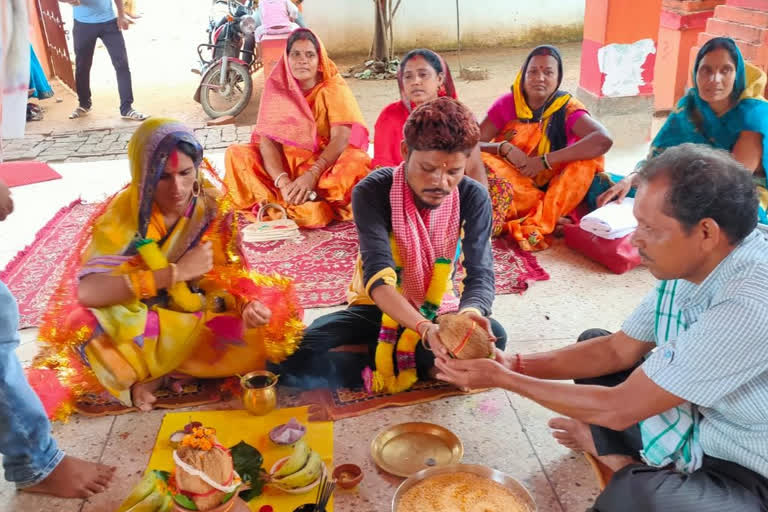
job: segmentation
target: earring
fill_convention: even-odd
[[[193,185],[192,193],[193,197],[197,197],[199,196],[201,191],[201,187],[200,182],[196,180]]]

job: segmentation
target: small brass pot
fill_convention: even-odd
[[[277,392],[276,387],[278,380],[278,376],[268,371],[255,371],[242,376],[240,381],[243,392],[242,398],[245,409],[255,415],[265,415],[275,409],[277,402]]]

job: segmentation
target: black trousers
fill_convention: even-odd
[[[690,475],[680,473],[671,469],[655,468],[641,463],[629,465],[615,474],[605,489],[598,497],[589,512],[747,512],[768,511],[768,479],[757,473],[732,462],[705,456],[701,468]],[[639,460],[642,440],[638,424],[624,431],[616,431],[603,427],[592,425],[591,429],[598,455],[627,455]],[[624,381],[639,364],[625,371],[597,378],[576,380],[577,384],[615,386]],[[582,334],[577,341],[583,341],[611,333],[601,329],[591,329]]]
[[[283,383],[299,387],[308,388],[328,386],[333,387],[357,387],[362,386],[361,372],[365,367],[373,364],[381,322],[381,310],[375,305],[358,305],[320,317],[313,322],[306,330],[301,344],[296,352],[280,365],[279,370]],[[428,372],[434,365],[434,355],[419,343],[415,352],[417,371],[420,379],[428,379]],[[330,352],[331,349],[347,344],[364,344],[368,346],[368,353]],[[496,346],[503,350],[506,344],[506,333],[501,325],[491,318],[492,331],[497,338]]]
[[[90,108],[92,104],[91,100],[90,73],[97,39],[101,39],[108,52],[116,73],[120,103],[120,109],[121,115],[126,115],[131,111],[133,102],[132,83],[124,37],[115,20],[102,23],[82,23],[75,20],[73,30],[73,38],[75,54],[75,76],[79,105],[84,108]]]

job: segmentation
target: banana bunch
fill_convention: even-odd
[[[130,495],[121,505],[116,512],[171,512],[173,509],[173,500],[167,488],[168,473],[153,470],[146,472],[142,480],[135,486]]]
[[[324,469],[324,464],[319,454],[311,449],[304,439],[300,439],[294,446],[294,450],[286,462],[275,471],[272,475],[271,483],[279,488],[289,490],[302,488],[311,484],[322,476]]]

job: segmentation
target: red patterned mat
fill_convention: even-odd
[[[304,308],[328,307],[344,303],[346,290],[352,274],[358,246],[356,232],[353,223],[339,223],[322,229],[303,230],[299,239],[267,242],[256,244],[245,244],[245,254],[254,270],[264,273],[276,273],[293,277],[300,302]],[[20,328],[37,326],[51,295],[60,279],[63,267],[78,234],[99,204],[76,202],[58,212],[38,233],[33,243],[18,254],[0,275],[18,301],[21,316]],[[497,239],[493,242],[497,294],[521,293],[527,289],[529,281],[545,280],[550,277],[538,264],[533,255],[522,251],[506,240]]]
[[[20,315],[20,329],[38,326],[49,299],[61,279],[65,263],[72,249],[76,244],[76,238],[88,220],[98,207],[98,203],[83,203],[76,201],[70,205],[61,209],[37,234],[33,243],[18,253],[0,274],[0,280],[6,284],[18,302]]]

